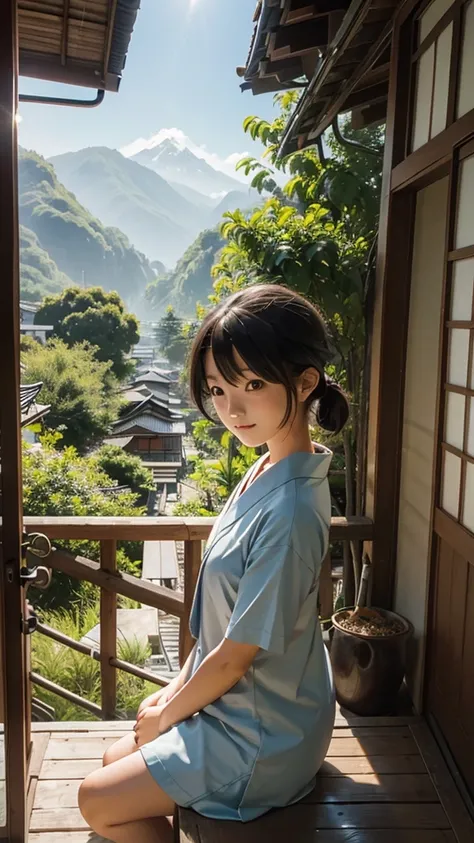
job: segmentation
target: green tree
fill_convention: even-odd
[[[213,270],[215,280],[213,302],[241,287],[257,282],[281,283],[307,296],[320,308],[326,319],[335,353],[334,372],[349,394],[351,402],[351,419],[343,434],[346,474],[346,515],[355,514],[360,498],[358,486],[357,459],[363,452],[367,389],[366,384],[367,364],[366,324],[373,280],[382,166],[383,128],[369,129],[354,133],[346,123],[343,137],[328,136],[326,153],[322,144],[280,159],[278,153],[284,131],[299,95],[295,91],[276,96],[280,113],[272,123],[253,116],[244,121],[244,130],[264,144],[266,164],[250,157],[238,163],[238,167],[253,175],[252,186],[272,194],[263,206],[249,216],[240,212],[228,213],[220,231],[228,242]],[[354,558],[355,580],[359,572],[359,560]],[[281,175],[286,175],[289,179],[281,186]]]
[[[50,433],[41,438],[42,449],[38,450],[24,443],[23,450],[23,506],[25,515],[42,516],[92,516],[131,517],[144,514],[144,509],[137,504],[137,496],[131,492],[112,492],[116,482],[98,467],[95,457],[81,457],[73,446],[57,451],[57,441],[61,434]],[[74,605],[86,607],[95,599],[94,587],[76,580],[71,581],[61,573],[55,573],[52,584],[47,591],[36,594],[33,602],[45,608],[68,608]],[[117,560],[119,569],[133,574],[138,573],[139,554],[135,543],[119,543]],[[98,561],[100,552],[99,542],[90,541],[69,541],[60,544],[73,553]]]
[[[197,322],[185,321],[177,316],[172,306],[169,306],[165,314],[158,323],[155,334],[156,341],[160,352],[164,354],[170,363],[175,366],[180,367],[185,365],[189,349],[197,327]]]
[[[60,339],[52,339],[43,346],[38,343],[31,344],[22,355],[25,371],[23,378],[25,383],[42,382],[41,401],[51,406],[47,419],[48,426],[62,431],[64,446],[74,445],[80,453],[85,451],[108,433],[111,424],[117,417],[121,401],[118,392],[118,385],[111,371],[111,363],[101,362],[96,358],[95,349],[84,343],[78,344],[71,348]]]
[[[58,295],[46,297],[35,316],[35,323],[53,325],[53,336],[60,338],[69,346],[85,341],[97,348],[97,359],[103,362],[111,362],[114,375],[121,380],[127,377],[133,369],[133,363],[126,357],[139,339],[138,324],[136,317],[125,310],[124,303],[117,292],[106,293],[100,286],[83,289],[77,286],[68,288]]]
[[[144,467],[140,458],[128,453],[118,446],[110,445],[104,445],[93,455],[96,466],[120,486],[127,486],[137,497],[137,501],[141,506],[146,504],[149,491],[154,489],[152,472]]]

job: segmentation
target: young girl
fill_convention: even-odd
[[[80,788],[79,803],[84,818],[96,832],[118,843],[166,843],[173,838],[168,820],[177,803],[212,818],[249,821],[277,806],[284,806],[303,798],[313,787],[316,774],[327,752],[334,723],[334,696],[330,667],[318,620],[318,586],[321,563],[327,551],[330,520],[330,497],[327,476],[332,452],[310,440],[309,409],[315,404],[318,423],[327,430],[338,432],[348,417],[348,403],[340,388],[325,376],[324,368],[331,356],[324,324],[316,309],[306,299],[278,285],[257,285],[237,292],[207,315],[194,342],[191,357],[191,390],[195,403],[209,419],[212,411],[244,445],[256,447],[266,443],[268,450],[247,473],[226,504],[211,533],[201,567],[189,624],[196,644],[178,677],[140,705],[134,732],[116,743],[106,754],[103,768],[89,775]]]

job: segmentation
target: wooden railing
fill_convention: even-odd
[[[160,686],[166,685],[168,680],[160,675],[117,658],[117,596],[121,595],[180,618],[179,652],[181,665],[185,661],[193,645],[189,629],[189,616],[202,557],[202,543],[209,535],[214,520],[210,518],[109,518],[99,517],[81,518],[67,517],[25,517],[24,524],[25,533],[42,533],[52,541],[53,549],[45,564],[53,570],[61,572],[77,580],[92,583],[100,588],[100,644],[97,650],[41,623],[38,626],[38,632],[100,662],[101,684],[101,706],[59,686],[35,672],[31,672],[31,680],[35,685],[60,696],[103,719],[114,719],[117,715],[117,671],[121,670]],[[184,591],[174,591],[118,571],[116,561],[117,541],[166,541],[184,542]],[[330,536],[331,542],[359,542],[370,540],[372,536],[372,523],[368,518],[332,518]],[[333,570],[329,554],[323,562],[320,579],[320,614],[322,618],[330,618],[333,611]],[[77,556],[54,546],[54,542],[63,540],[92,540],[100,542],[100,563]]]

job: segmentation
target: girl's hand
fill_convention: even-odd
[[[140,747],[156,738],[165,732],[169,728],[163,722],[163,712],[166,705],[158,704],[144,709],[139,715],[134,728],[135,734],[135,743]]]
[[[138,709],[137,714],[137,719],[142,712],[147,708],[152,707],[158,705],[164,692],[165,692],[166,688],[163,688],[158,691],[150,695],[142,701]]]
[[[137,712],[137,717],[147,708],[163,704],[169,701],[179,689],[175,680],[172,680],[167,686],[150,695],[141,702]]]

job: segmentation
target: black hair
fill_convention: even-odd
[[[242,375],[233,353],[235,349],[251,371],[267,382],[283,384],[287,394],[287,409],[280,426],[284,426],[289,421],[296,396],[295,378],[308,368],[315,368],[321,377],[316,387],[305,403],[308,410],[316,402],[316,420],[321,427],[333,433],[339,432],[347,420],[349,413],[348,401],[340,386],[325,375],[324,368],[333,357],[324,320],[315,306],[302,296],[283,286],[272,284],[257,284],[243,289],[233,294],[206,316],[194,340],[190,355],[190,387],[192,399],[206,418],[213,420],[209,413],[210,392],[206,380],[204,368],[204,355],[211,348],[217,369],[228,383],[236,385]]]

